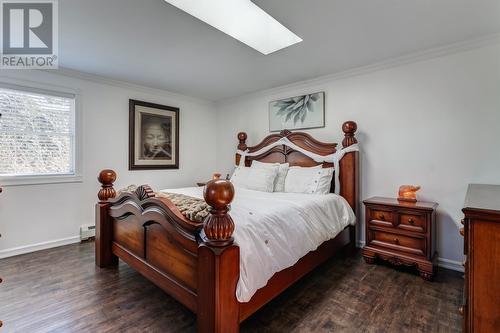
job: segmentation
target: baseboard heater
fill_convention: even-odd
[[[82,225],[80,228],[80,240],[82,241],[86,241],[95,237],[95,225]]]

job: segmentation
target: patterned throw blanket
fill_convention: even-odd
[[[169,199],[181,212],[186,218],[192,221],[198,222],[202,222],[209,213],[209,206],[205,201],[201,199],[188,196],[181,194],[161,192],[156,192],[157,197],[165,197]]]
[[[156,197],[161,197],[169,199],[180,211],[183,215],[183,216],[192,221],[199,222],[203,222],[204,218],[209,214],[209,206],[205,201],[201,199],[188,196],[181,194],[161,192],[155,192]],[[127,187],[118,191],[118,195],[124,192],[136,192],[137,186],[135,185],[131,185]]]

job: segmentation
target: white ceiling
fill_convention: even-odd
[[[59,5],[59,54],[60,66],[76,70],[215,101],[281,85],[287,84],[378,62],[418,51],[500,32],[500,0],[254,0],[255,3],[304,40],[300,43],[266,56],[161,0],[60,0]]]

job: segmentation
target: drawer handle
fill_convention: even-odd
[[[399,239],[398,238],[394,238],[394,240],[393,240],[396,245],[400,244],[399,243]]]
[[[385,218],[384,214],[382,214],[379,216],[382,221],[386,220],[385,219]]]
[[[463,226],[462,229],[461,227],[459,231],[461,236],[464,236],[465,232]]]
[[[411,218],[409,218],[408,221],[409,224],[412,225],[414,224],[414,220]]]

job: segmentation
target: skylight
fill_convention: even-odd
[[[165,0],[165,1],[199,19],[249,46],[266,55],[302,41],[302,39],[296,35],[259,7],[249,0]]]

